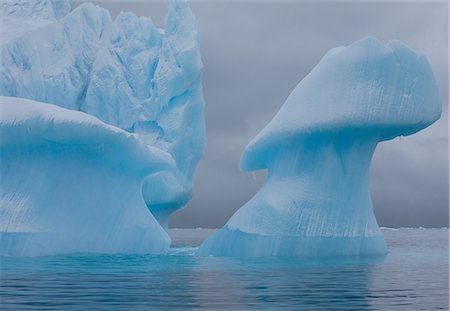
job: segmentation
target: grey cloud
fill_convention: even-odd
[[[415,50],[427,55],[438,81],[444,106],[443,118],[431,127],[416,135],[380,144],[375,155],[372,168],[371,183],[375,212],[381,226],[448,226],[448,11],[446,2],[311,2],[282,2],[192,2],[191,7],[198,20],[203,60],[205,65],[204,92],[206,103],[207,149],[196,174],[196,187],[193,199],[186,208],[172,216],[171,227],[221,227],[231,215],[257,191],[264,181],[265,172],[258,172],[254,175],[240,172],[238,166],[240,155],[244,147],[272,118],[294,87],[319,61],[330,48],[348,44],[368,35],[375,36],[385,42],[397,38]],[[125,1],[117,2],[99,1],[100,5],[109,9],[115,15],[122,10],[134,11],[138,15],[150,16],[158,26],[162,27],[167,4],[163,2],[141,2]]]

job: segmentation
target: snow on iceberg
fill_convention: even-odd
[[[204,122],[204,104],[201,87],[202,71],[196,21],[186,1],[175,1],[170,4],[164,30],[155,27],[150,18],[138,17],[131,13],[121,13],[113,21],[108,11],[92,4],[83,4],[71,11],[70,0],[6,0],[0,6],[1,27],[0,95],[35,100],[29,108],[43,117],[39,122],[17,122],[2,115],[2,182],[8,184],[13,182],[22,183],[31,179],[35,169],[40,173],[39,191],[22,192],[25,188],[8,186],[2,189],[2,217],[0,221],[2,236],[15,228],[14,232],[27,231],[25,223],[18,223],[17,213],[28,219],[26,223],[34,228],[32,215],[25,216],[23,211],[39,212],[32,201],[45,205],[45,195],[37,199],[38,193],[65,192],[64,187],[72,188],[78,196],[85,196],[80,191],[89,190],[92,203],[74,201],[85,205],[77,210],[67,201],[61,202],[56,199],[48,204],[67,205],[60,210],[67,212],[65,220],[70,228],[71,211],[91,211],[92,223],[101,215],[110,221],[111,227],[102,227],[103,237],[110,236],[118,242],[126,236],[109,232],[118,228],[111,219],[112,215],[121,216],[121,212],[109,210],[112,198],[123,206],[140,204],[132,193],[138,192],[148,208],[149,216],[142,216],[142,222],[136,222],[136,228],[147,227],[147,217],[155,218],[158,226],[167,229],[168,218],[172,212],[183,207],[191,198],[195,168],[203,152],[205,143]],[[115,172],[115,181],[107,180],[101,185],[100,178],[110,176],[101,167],[114,168],[109,161],[118,158],[113,147],[105,151],[102,139],[121,140],[112,137],[114,132],[118,135],[132,134],[133,139],[155,151],[139,154],[151,157],[164,153],[165,166],[154,166],[151,159],[132,164],[132,151],[124,151],[125,145],[111,144],[127,155],[122,158],[118,170],[140,169],[139,177],[119,191],[118,185],[125,183],[127,174]],[[128,242],[128,248],[120,248],[113,242],[98,250],[134,251],[161,250],[169,246],[168,235],[157,228],[152,237],[159,236],[159,241],[149,239],[150,235],[134,238],[150,245],[146,248]],[[97,134],[91,123],[82,126],[72,127],[59,119],[63,115],[71,118],[74,110],[88,113],[115,130],[104,136]],[[22,160],[16,170],[5,169],[5,157],[13,151],[7,143],[12,139],[22,143],[13,150],[20,153]],[[73,176],[55,183],[45,183],[44,172],[52,168],[51,161],[63,172],[76,172]],[[59,139],[61,134],[72,147],[71,152],[80,154],[68,157],[67,146],[44,151],[41,142],[55,137]],[[87,245],[88,237],[71,248],[54,247],[54,253],[61,250],[94,251],[96,243]],[[45,115],[52,111],[45,102],[69,109],[58,113],[59,127],[55,129],[52,115]],[[14,127],[17,132],[30,132],[28,147],[24,136],[19,139],[17,135],[3,127],[11,122],[19,124],[24,128]],[[24,102],[4,97],[8,112],[16,108],[23,112]],[[79,143],[80,135],[98,137],[91,147],[87,148],[85,142]],[[104,165],[94,165],[86,155],[91,152],[95,159],[105,158]],[[23,253],[35,253],[31,242],[24,242]],[[100,169],[91,181],[87,176],[87,169]],[[111,199],[102,204],[107,194],[102,191],[115,192]],[[48,165],[32,169],[32,165],[41,162]],[[15,199],[21,202],[13,212]],[[45,156],[32,150],[35,145]],[[46,107],[39,111],[35,106],[40,104]],[[56,172],[47,172],[50,178]],[[46,253],[53,252],[48,245]],[[144,163],[151,165],[146,170]],[[27,200],[18,199],[26,196]]]
[[[345,47],[330,50],[309,75],[301,81],[269,124],[251,141],[243,152],[240,165],[242,170],[249,171],[268,168],[268,180],[255,196],[235,213],[225,226],[202,244],[200,254],[235,256],[327,256],[381,254],[387,251],[385,242],[374,216],[369,189],[369,172],[372,156],[378,143],[402,135],[410,135],[430,125],[440,117],[441,111],[438,89],[430,67],[425,57],[417,54],[398,41],[392,41],[386,47],[376,39],[368,37]]]

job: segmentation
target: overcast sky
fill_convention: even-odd
[[[191,2],[191,7],[198,20],[202,58],[205,66],[203,83],[206,111],[207,150],[197,169],[194,197],[186,208],[172,216],[170,227],[221,227],[235,211],[253,196],[264,182],[265,172],[259,172],[254,175],[240,172],[238,166],[240,155],[247,143],[270,121],[298,82],[308,74],[330,48],[347,44],[369,35],[374,36],[385,42],[391,39],[398,39],[428,57],[439,84],[444,111],[442,118],[429,128],[410,137],[404,137],[379,144],[374,157],[371,172],[371,188],[375,212],[380,225],[388,227],[412,226],[435,227],[448,226],[448,35],[448,10],[446,1],[436,2],[360,2],[308,2],[304,1],[274,2],[220,2]],[[121,11],[133,11],[138,15],[151,16],[156,25],[162,28],[168,2],[122,1],[93,1],[110,10],[114,18]]]

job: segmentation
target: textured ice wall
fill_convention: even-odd
[[[203,152],[205,142],[203,101],[201,88],[202,66],[198,42],[196,21],[186,2],[178,1],[170,3],[164,31],[155,27],[150,18],[138,17],[132,13],[121,13],[113,22],[108,11],[92,4],[83,4],[69,12],[69,1],[40,0],[36,1],[9,1],[2,4],[3,25],[11,30],[1,39],[0,82],[0,95],[19,97],[55,104],[67,108],[86,112],[107,123],[137,134],[148,145],[156,146],[171,153],[185,178],[183,191],[178,190],[173,196],[160,197],[156,202],[152,202],[153,193],[145,193],[149,206],[159,209],[163,203],[173,210],[182,207],[191,197],[194,170]],[[152,184],[172,177],[160,174],[150,177]],[[33,27],[18,32],[16,24],[32,23]],[[152,187],[144,186],[145,191],[151,191]],[[162,217],[161,222],[166,224],[166,217]]]
[[[169,154],[157,148],[147,146],[132,134],[106,124],[87,114],[25,99],[0,96],[1,160],[1,195],[0,222],[1,254],[17,256],[48,255],[69,252],[139,252],[160,253],[166,251],[170,242],[168,235],[148,210],[141,193],[142,183],[146,175],[161,171],[177,172],[176,165]]]
[[[385,46],[375,38],[365,38],[349,46],[331,49],[308,76],[301,81],[269,124],[251,141],[243,152],[240,165],[242,170],[249,171],[268,168],[268,178],[261,190],[247,203],[236,212],[224,227],[202,244],[199,253],[232,256],[324,256],[380,254],[386,253],[386,245],[374,216],[368,183],[371,159],[377,143],[402,135],[410,135],[430,125],[440,117],[441,107],[436,83],[426,58],[415,53],[399,41],[394,41]]]
[[[150,18],[137,16],[131,13],[121,13],[113,21],[108,11],[92,4],[83,4],[71,10],[70,1],[61,0],[8,0],[0,3],[1,30],[0,51],[0,95],[30,99],[88,113],[107,124],[124,130],[145,145],[165,152],[173,165],[171,169],[149,170],[139,184],[134,183],[152,214],[163,228],[167,228],[168,218],[172,212],[184,206],[191,198],[195,168],[203,152],[205,143],[204,122],[204,105],[201,86],[202,71],[196,21],[186,1],[174,1],[170,3],[164,29],[157,29]],[[93,180],[93,186],[99,197],[92,197],[100,207],[105,196],[102,191],[115,191]],[[23,180],[32,178],[32,170],[24,167],[19,171]],[[2,179],[6,182],[13,177],[15,170],[2,170]],[[9,187],[10,194],[3,191],[2,195],[21,196],[19,188]],[[35,132],[35,123],[24,124],[29,132]],[[76,143],[79,128],[72,128],[74,138],[71,142]],[[46,189],[41,186],[41,192],[66,191],[62,189]],[[82,160],[76,160],[72,169],[76,172],[76,164],[82,167]],[[14,219],[1,218],[2,224],[14,222]],[[67,158],[64,167],[68,167],[71,158]],[[59,188],[71,187],[61,182]],[[56,151],[52,151],[52,157],[57,158]],[[21,105],[21,100],[10,104]],[[25,155],[20,163],[25,163]],[[62,151],[61,158],[67,154]],[[2,152],[6,148],[2,143]],[[77,183],[74,176],[72,182]],[[166,238],[165,247],[169,243]]]

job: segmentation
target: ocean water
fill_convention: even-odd
[[[7,310],[449,310],[449,269],[448,229],[382,229],[389,247],[389,253],[382,257],[302,259],[290,258],[230,258],[198,257],[193,255],[195,248],[213,231],[205,229],[179,229],[171,230],[174,245],[168,256],[135,255],[73,255],[31,258],[1,258],[0,310]]]

